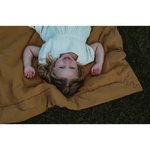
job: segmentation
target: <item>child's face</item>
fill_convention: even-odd
[[[54,74],[58,77],[68,78],[70,79],[77,78],[78,76],[78,68],[77,63],[73,57],[69,54],[65,54],[63,55],[57,60],[53,69]]]

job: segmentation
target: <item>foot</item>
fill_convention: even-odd
[[[93,76],[97,76],[101,74],[102,69],[102,65],[98,64],[97,64],[93,65],[93,67],[91,69],[91,75]]]
[[[35,74],[35,71],[33,67],[29,66],[25,66],[24,69],[24,76],[27,78],[34,78]]]

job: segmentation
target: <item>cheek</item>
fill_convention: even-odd
[[[63,65],[63,63],[61,61],[57,60],[53,68],[53,71],[56,72],[57,72],[58,67]]]
[[[75,61],[73,65],[74,65],[74,67],[78,68],[77,63]]]
[[[55,64],[56,67],[61,65],[63,63],[61,61],[57,60]]]

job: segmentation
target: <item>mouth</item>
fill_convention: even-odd
[[[71,57],[64,57],[63,61],[65,59],[67,59],[72,60],[69,58]]]

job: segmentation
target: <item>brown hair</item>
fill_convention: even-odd
[[[38,72],[40,77],[46,81],[51,84],[53,84],[61,91],[64,96],[69,97],[76,93],[81,86],[83,85],[84,81],[84,74],[83,67],[82,65],[78,63],[77,66],[78,64],[78,78],[70,80],[66,78],[59,78],[56,76],[55,75],[52,70],[53,70],[53,66],[54,67],[57,60],[57,59],[54,60],[50,57],[52,56],[47,55],[46,62],[48,64],[38,64]]]

